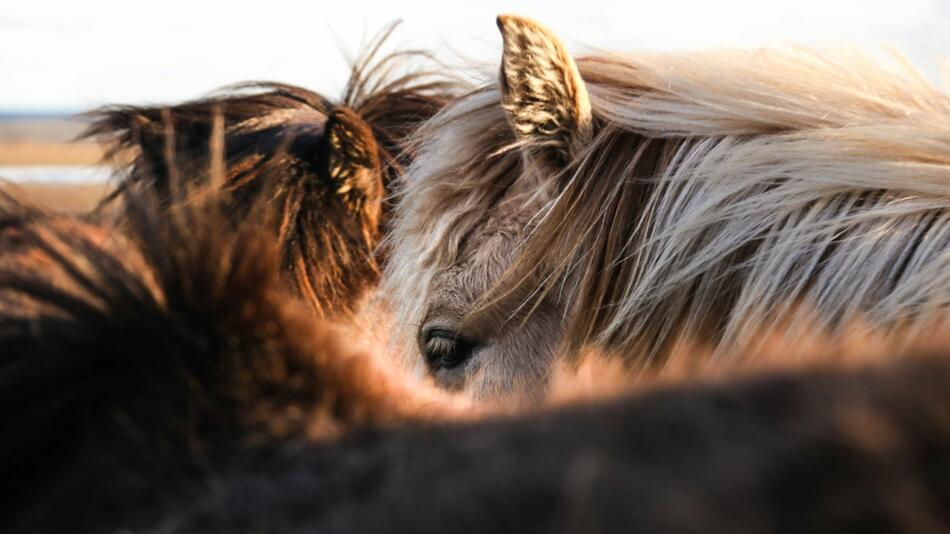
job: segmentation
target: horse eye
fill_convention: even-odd
[[[453,369],[466,362],[472,356],[477,344],[461,337],[457,333],[446,329],[434,328],[425,330],[423,337],[423,353],[427,364],[431,370]]]

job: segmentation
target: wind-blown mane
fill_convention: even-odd
[[[408,173],[392,238],[396,258],[389,267],[389,287],[400,310],[399,324],[417,325],[436,304],[438,274],[462,269],[476,298],[461,331],[494,332],[511,316],[508,328],[517,329],[546,298],[557,302],[563,313],[567,353],[592,343],[627,355],[641,365],[660,358],[682,334],[707,340],[724,351],[752,342],[746,333],[766,331],[779,320],[794,338],[798,323],[833,333],[846,323],[861,322],[882,332],[907,332],[945,322],[950,304],[950,99],[901,58],[879,63],[857,53],[821,53],[798,49],[669,54],[597,55],[578,59],[574,77],[552,36],[529,20],[500,17],[505,46],[501,82],[490,82],[447,108],[418,132],[419,155]],[[572,98],[588,98],[589,130],[562,119],[576,110]],[[586,89],[583,95],[538,89],[575,80]],[[518,71],[519,61],[536,64]]]
[[[592,340],[616,346],[645,345],[653,349],[681,328],[692,333],[713,331],[725,343],[745,342],[743,332],[762,331],[764,323],[799,311],[829,331],[859,319],[884,330],[904,327],[946,311],[950,301],[950,97],[931,86],[909,65],[880,66],[860,57],[838,57],[788,50],[778,52],[610,61],[581,62],[582,73],[588,73],[594,106],[608,125],[578,162],[562,197],[554,203],[528,244],[523,260],[526,264],[555,242],[575,244],[570,249],[559,246],[558,262],[579,274],[581,292],[571,305],[577,319],[570,338],[576,343]],[[597,160],[607,154],[621,162]],[[639,84],[640,95],[629,94]]]
[[[120,162],[130,151],[133,157],[130,167],[120,166],[120,186],[102,202],[104,206],[113,202],[129,184],[144,183],[160,192],[166,204],[171,196],[168,185],[180,176],[185,187],[208,179],[208,175],[220,175],[220,186],[232,199],[231,213],[242,218],[267,185],[271,202],[283,212],[275,227],[281,251],[281,263],[295,291],[305,297],[319,314],[351,313],[366,289],[375,285],[378,277],[376,246],[386,221],[385,190],[412,157],[402,144],[418,123],[437,112],[454,94],[455,82],[441,73],[410,66],[430,59],[426,52],[410,50],[379,57],[381,48],[397,25],[393,24],[381,31],[354,62],[348,83],[338,101],[299,87],[279,83],[255,82],[236,85],[209,97],[169,107],[113,106],[91,113],[95,121],[84,135],[100,139],[111,147],[106,159]]]

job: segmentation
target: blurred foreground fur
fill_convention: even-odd
[[[382,29],[353,64],[349,80],[338,102],[299,87],[276,83],[258,82],[237,85],[207,98],[168,107],[111,106],[90,114],[95,121],[85,134],[111,146],[107,159],[121,162],[132,156],[130,168],[120,167],[120,184],[101,206],[110,205],[129,184],[144,184],[157,191],[166,205],[173,198],[172,184],[180,181],[187,188],[211,176],[230,197],[226,211],[236,218],[247,218],[250,207],[265,197],[281,215],[273,220],[280,251],[279,262],[296,292],[304,297],[320,315],[351,314],[367,289],[376,285],[379,276],[377,246],[387,215],[385,192],[412,157],[402,144],[418,125],[441,109],[457,91],[457,84],[439,71],[427,52],[403,51],[382,56],[380,51],[397,24]],[[410,63],[431,62],[430,70],[410,67]]]
[[[847,370],[828,365],[698,383],[686,383],[559,407],[474,421],[465,403],[388,369],[340,331],[317,320],[279,287],[273,240],[251,223],[235,224],[213,196],[165,210],[150,192],[131,188],[123,194],[130,214],[127,239],[106,228],[48,215],[5,198],[0,216],[0,396],[4,501],[0,529],[13,531],[234,530],[349,532],[539,531],[758,532],[819,531],[941,532],[950,526],[950,355],[944,346],[900,355],[872,346],[874,364],[862,364],[856,339]]]
[[[454,399],[376,364],[351,336],[341,336],[334,326],[315,320],[303,304],[280,288],[273,238],[253,223],[235,224],[222,210],[220,198],[207,194],[202,202],[179,203],[167,210],[152,191],[133,186],[122,193],[128,214],[127,237],[107,227],[43,213],[5,196],[0,204],[0,396],[3,438],[0,454],[4,493],[31,501],[57,487],[61,469],[83,464],[101,452],[113,470],[133,469],[140,461],[168,456],[200,462],[204,455],[251,443],[261,444],[333,436],[347,429],[454,413],[460,406]],[[272,215],[261,207],[252,208],[253,220],[269,220]]]

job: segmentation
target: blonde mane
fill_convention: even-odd
[[[482,309],[516,298],[527,311],[543,295],[556,295],[566,302],[566,343],[571,347],[594,344],[627,351],[643,363],[655,360],[679,334],[709,339],[722,351],[750,343],[744,332],[762,332],[779,319],[793,336],[798,322],[833,333],[843,322],[860,321],[882,332],[911,332],[925,324],[944,326],[950,301],[950,98],[899,56],[881,62],[852,51],[828,53],[797,49],[672,54],[601,55],[579,59],[576,64],[589,92],[594,124],[593,139],[548,180],[541,179],[524,152],[539,148],[517,141],[505,119],[497,81],[487,84],[434,117],[418,134],[419,154],[406,176],[391,242],[395,256],[386,279],[402,325],[419,326],[432,277],[459,261],[460,245],[514,182],[538,179],[538,188],[522,205],[539,206],[529,221],[530,232],[505,255],[512,265],[482,300]],[[542,278],[527,276],[541,268]]]

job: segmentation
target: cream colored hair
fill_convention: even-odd
[[[413,334],[430,301],[434,276],[454,267],[474,281],[492,271],[484,265],[499,262],[508,266],[472,313],[489,313],[494,305],[516,298],[526,311],[544,294],[564,302],[566,347],[591,344],[622,352],[644,365],[667,352],[679,334],[709,340],[720,353],[752,342],[744,332],[766,332],[777,320],[794,340],[798,323],[833,333],[844,323],[859,321],[878,332],[910,334],[921,327],[944,329],[950,302],[950,98],[899,56],[874,59],[854,51],[815,51],[797,48],[691,53],[600,54],[573,61],[549,50],[552,36],[532,22],[517,18],[517,27],[500,23],[507,40],[501,82],[491,81],[437,115],[419,134],[420,153],[407,174],[391,238],[393,253],[386,286],[408,335]],[[465,237],[500,216],[499,202],[526,219],[524,235],[511,237],[506,248],[463,255]],[[555,91],[540,91],[538,87],[582,83],[590,112]],[[506,199],[506,193],[524,181],[538,181],[533,194]],[[511,69],[520,62],[537,68]],[[576,132],[588,120],[591,131]]]

